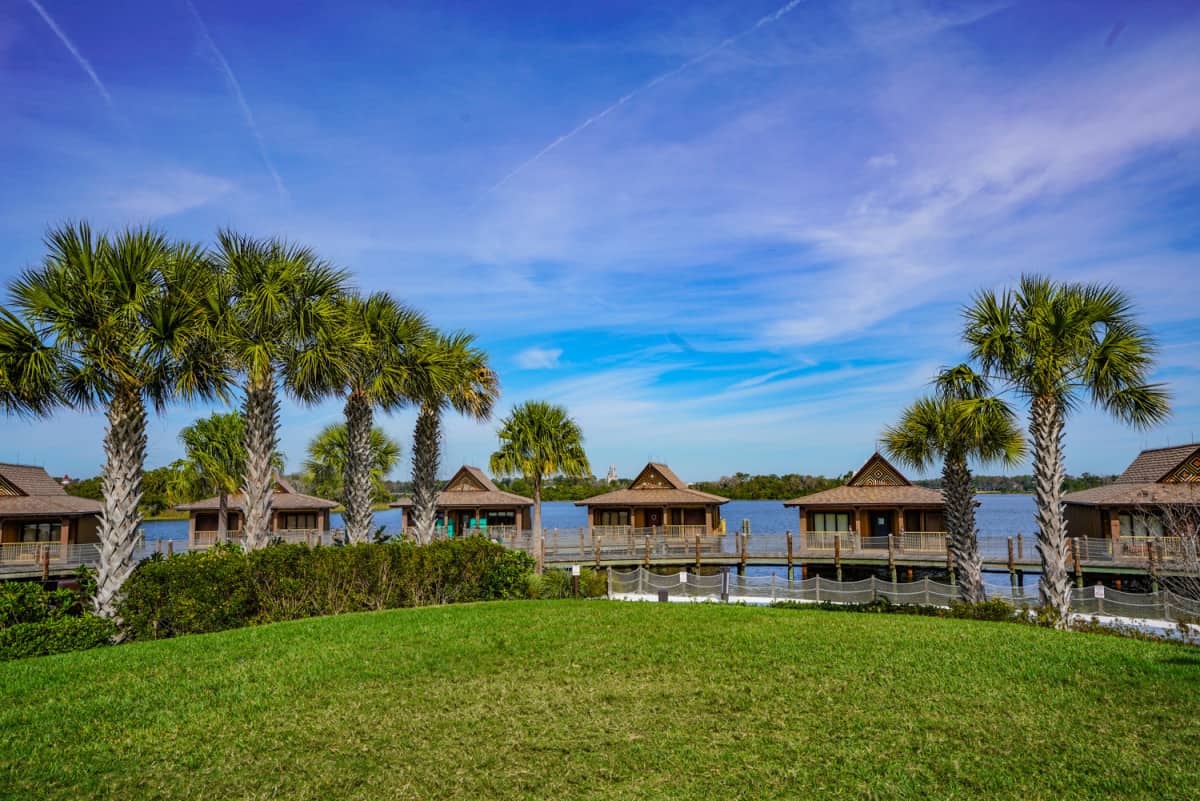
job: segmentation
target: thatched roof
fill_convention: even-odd
[[[1200,504],[1200,442],[1186,445],[1144,450],[1139,454],[1114,483],[1066,494],[1063,501],[1069,504],[1091,506],[1127,506]]]
[[[289,482],[278,474],[272,504],[274,511],[308,511],[327,510],[338,506],[338,502],[296,492]],[[193,512],[219,510],[219,496],[176,506],[175,510]],[[228,497],[228,508],[232,511],[242,511],[245,497],[240,493]]]
[[[940,507],[944,505],[943,494],[939,491],[914,485],[890,462],[876,451],[851,478],[846,485],[786,501],[784,505],[790,507],[908,506],[915,507]]]
[[[527,507],[533,504],[532,499],[502,490],[478,467],[463,465],[439,492],[436,506],[440,508]],[[394,508],[409,508],[414,504],[410,498],[399,498],[388,505]]]
[[[646,465],[629,487],[575,502],[576,506],[620,506],[625,507],[708,504],[725,504],[729,499],[691,489],[665,464],[651,462]]]
[[[37,466],[0,463],[0,517],[44,517],[80,516],[100,513],[101,505],[98,501],[69,495],[60,483],[48,474],[44,468]]]

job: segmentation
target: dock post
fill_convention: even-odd
[[[651,552],[650,537],[645,535],[644,542],[644,563],[647,568],[649,568],[651,560]]]
[[[1079,538],[1075,537],[1070,539],[1072,562],[1076,580],[1076,586],[1083,589],[1083,575],[1081,567],[1081,563],[1079,543]]]
[[[793,558],[793,540],[791,531],[789,529],[786,533],[787,553],[787,578],[789,582],[794,579]]]
[[[896,584],[897,580],[897,575],[895,561],[895,544],[893,534],[888,533],[888,565],[892,585]]]
[[[807,567],[806,563],[801,562],[800,565],[800,580],[803,581],[807,579]]]
[[[174,552],[174,540],[168,540],[167,545],[167,556],[169,557],[173,556]]]
[[[841,562],[841,538],[835,534],[834,537],[834,555],[836,571],[837,581],[841,582],[843,578]]]
[[[1007,548],[1008,554],[1007,563],[1010,579],[1010,586],[1015,589],[1016,585],[1016,578],[1014,562],[1014,547],[1013,538],[1010,536],[1007,540]]]
[[[600,567],[601,555],[601,541],[599,536],[593,536],[593,541],[595,556],[595,562],[597,567]]]
[[[1017,559],[1024,562],[1023,547],[1023,535],[1020,533],[1018,533],[1016,538],[1017,542]]]
[[[698,574],[702,563],[701,542],[701,537],[698,533],[695,537],[695,565]]]
[[[1148,543],[1147,548],[1148,570],[1150,575],[1152,592],[1156,594],[1159,592],[1158,575],[1156,560],[1157,553],[1153,543]]]
[[[49,569],[50,553],[48,547],[42,547],[41,550],[40,557],[42,580],[44,582],[48,581],[49,577]]]
[[[162,552],[162,539],[158,539],[156,542],[156,553],[161,554]]]
[[[948,541],[946,551],[946,562],[951,586],[956,587],[956,572],[952,549]]]
[[[557,557],[559,550],[559,538],[558,529],[557,527],[553,529],[553,554]]]
[[[741,567],[744,569],[747,559],[747,551],[748,535],[743,535],[741,543],[741,559],[740,557]]]

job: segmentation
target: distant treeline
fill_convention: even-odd
[[[732,476],[726,476],[714,482],[700,482],[690,485],[693,489],[722,496],[734,500],[785,500],[841,486],[852,476],[851,472],[837,478],[797,474],[784,474],[752,475],[740,471]]]
[[[984,476],[976,475],[973,479],[974,489],[978,492],[1001,493],[1033,493],[1035,488],[1034,476],[1030,475],[1004,476]],[[1066,476],[1062,487],[1065,492],[1073,492],[1100,486],[1114,482],[1118,476],[1114,475],[1100,476],[1085,472],[1079,476]],[[936,489],[941,489],[941,479],[930,479],[913,482],[919,485]]]

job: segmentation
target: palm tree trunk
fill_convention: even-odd
[[[1061,497],[1064,471],[1063,460],[1063,418],[1061,406],[1054,398],[1036,397],[1031,404],[1031,430],[1033,435],[1035,455],[1034,464],[1035,494],[1037,506],[1038,540],[1037,546],[1042,560],[1042,574],[1039,587],[1041,603],[1058,614],[1058,628],[1065,628],[1070,605],[1070,585],[1067,570],[1067,526]]]
[[[228,541],[228,493],[222,488],[219,493],[218,498],[219,502],[218,511],[218,521],[217,542],[224,543]]]
[[[979,551],[975,518],[975,504],[974,493],[971,487],[971,475],[964,455],[955,454],[947,457],[943,467],[943,484],[945,491],[946,512],[950,536],[950,548],[956,571],[960,597],[968,603],[978,603],[986,600],[982,570],[982,559]]]
[[[417,418],[414,432],[413,467],[413,524],[418,544],[427,544],[433,540],[436,526],[437,474],[440,458],[440,410],[434,405],[422,403]]]
[[[115,618],[122,585],[135,568],[134,551],[137,544],[137,532],[141,522],[142,478],[146,446],[146,412],[141,398],[134,392],[122,392],[114,397],[107,411],[108,425],[104,438],[105,462],[102,479],[103,502],[98,531],[100,550],[94,606],[97,614],[107,618]]]
[[[271,524],[274,488],[274,471],[272,457],[276,450],[279,413],[279,404],[272,376],[264,381],[252,381],[247,387],[244,405],[246,440],[246,472],[243,490],[244,499],[243,518],[244,547],[248,550],[265,547],[270,540],[272,529]]]
[[[534,554],[537,574],[541,574],[544,570],[544,559],[542,529],[541,490],[541,475],[533,476],[534,512],[533,522]]]
[[[372,424],[372,407],[364,394],[353,391],[347,398],[344,410],[347,429],[347,450],[343,475],[344,496],[341,500],[345,508],[344,517],[348,542],[352,544],[369,543],[373,518],[370,439]]]

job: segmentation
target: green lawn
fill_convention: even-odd
[[[0,665],[0,793],[12,798],[413,799],[751,799],[774,798],[1051,799],[1096,798],[1194,799],[1200,797],[1200,650],[997,623],[727,606],[590,602],[504,602],[322,618]]]

